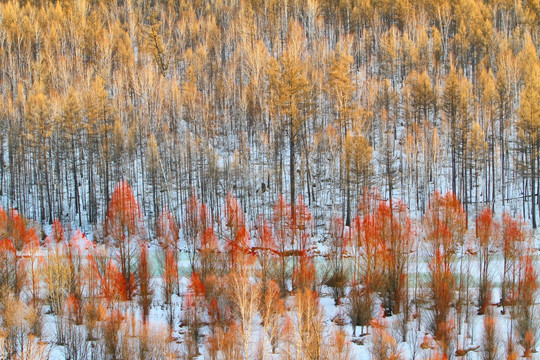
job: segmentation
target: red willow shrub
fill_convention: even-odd
[[[150,309],[154,293],[151,279],[152,277],[152,271],[149,262],[148,255],[148,251],[147,246],[143,244],[140,248],[139,264],[138,269],[138,275],[139,301],[142,311],[142,315],[143,323],[146,324]]]
[[[105,232],[106,236],[117,250],[117,261],[126,286],[125,293],[125,298],[130,301],[135,293],[136,283],[135,279],[137,268],[137,260],[139,253],[140,242],[144,241],[146,237],[146,231],[143,220],[143,215],[136,199],[128,183],[120,180],[112,195],[105,220]]]
[[[429,292],[428,296],[432,304],[432,312],[429,325],[429,329],[434,337],[441,342],[443,348],[448,347],[452,329],[449,325],[449,319],[451,307],[455,297],[455,280],[449,265],[445,262],[444,258],[439,249],[437,249],[434,257],[429,266],[430,279],[428,285]]]
[[[476,234],[478,255],[479,273],[479,291],[477,304],[478,308],[478,314],[480,315],[484,314],[486,308],[489,304],[490,300],[488,296],[491,292],[490,266],[494,250],[498,243],[498,234],[500,225],[494,220],[492,210],[486,207],[478,216],[476,223]]]
[[[536,343],[538,327],[535,317],[535,301],[538,288],[538,274],[535,269],[533,261],[527,253],[521,257],[519,263],[519,278],[517,292],[514,307],[515,307],[513,316],[517,324],[517,332],[522,345],[524,349],[524,357],[530,357],[532,351]]]
[[[503,309],[503,315],[506,311],[506,306],[510,303],[512,303],[516,295],[517,271],[518,270],[517,263],[520,255],[520,251],[525,241],[525,235],[522,228],[523,227],[523,223],[517,219],[513,219],[509,214],[505,212],[502,217],[502,239],[503,265],[503,277],[501,287],[501,297],[500,304]]]

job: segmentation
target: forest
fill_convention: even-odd
[[[499,359],[534,358],[539,337],[537,227],[540,216],[540,4],[539,0],[1,0],[0,5],[0,327],[0,359],[376,359]]]

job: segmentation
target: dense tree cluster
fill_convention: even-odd
[[[210,359],[350,359],[357,350],[376,359],[426,358],[445,359],[481,351],[484,359],[531,357],[536,350],[538,283],[536,247],[524,224],[537,228],[540,187],[540,6],[537,0],[206,0],[57,0],[0,0],[0,201],[6,210],[0,210],[0,358],[46,359],[51,351],[61,351],[66,359],[159,359],[203,356]]]
[[[232,1],[4,1],[0,6],[0,162],[0,190],[5,204],[48,224],[56,217],[89,229],[103,220],[116,181],[129,180],[145,214],[153,221],[150,230],[153,235],[160,210],[168,208],[177,220],[192,191],[206,203],[212,216],[221,216],[222,200],[233,189],[249,218],[272,212],[268,205],[281,193],[294,205],[298,194],[314,209],[316,222],[328,210],[340,212],[349,226],[365,186],[377,185],[388,199],[397,195],[422,214],[434,189],[454,191],[467,211],[502,205],[520,211],[537,226],[539,110],[539,5],[534,1],[416,1],[244,0]]]

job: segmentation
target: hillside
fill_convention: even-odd
[[[536,230],[540,216],[540,5],[537,0],[347,0],[92,0],[0,1],[0,215],[0,358],[107,359],[156,358],[412,359],[534,357],[538,336],[537,251]]]

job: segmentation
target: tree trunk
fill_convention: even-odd
[[[290,134],[289,141],[289,145],[290,179],[290,201],[292,210],[293,218],[295,215],[295,202],[296,198],[295,181],[295,170],[296,166],[295,157],[295,143],[294,122],[292,116],[289,120]]]
[[[531,162],[531,209],[532,223],[533,229],[536,229],[537,225],[536,220],[536,207],[535,194],[536,188],[535,184],[536,178],[536,161],[534,158],[534,154],[536,150],[534,144],[532,145]]]

